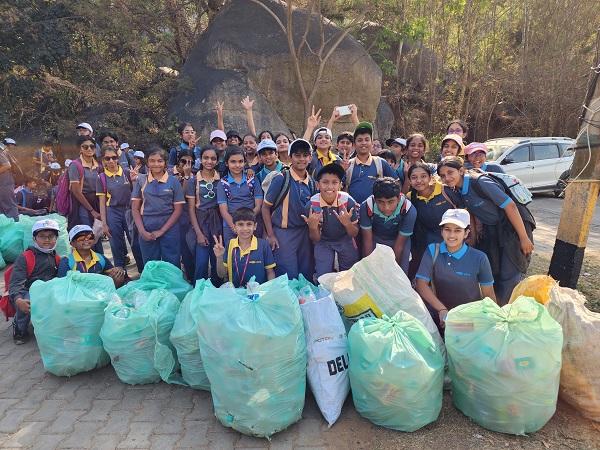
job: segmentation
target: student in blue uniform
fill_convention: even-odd
[[[126,152],[120,149],[119,140],[118,136],[113,131],[103,130],[99,135],[97,141],[100,145],[101,149],[106,146],[109,146],[113,148],[119,159],[118,160],[120,166],[125,169],[130,169],[134,164],[133,158]]]
[[[385,177],[399,178],[397,174],[386,161],[377,156],[372,156],[371,153],[373,143],[372,139],[373,129],[372,124],[367,122],[361,122],[357,126],[354,132],[354,142],[356,150],[356,157],[349,160],[345,178],[345,184],[346,190],[355,201],[360,204],[368,198],[372,193],[373,182],[378,178]]]
[[[404,167],[405,161],[404,159],[406,154],[406,140],[402,138],[391,138],[387,139],[385,143],[387,148],[395,155],[396,162],[392,167],[397,173],[401,183],[404,183],[405,177]],[[380,154],[384,152],[383,151],[378,155],[384,157]]]
[[[107,275],[112,278],[116,288],[123,286],[124,282],[124,271],[122,267],[114,267],[110,260],[102,255],[96,253],[91,249],[95,241],[95,237],[92,228],[86,225],[75,225],[68,234],[73,251],[69,256],[62,259],[58,267],[58,277],[65,277],[68,271],[78,271],[84,273],[94,273]]]
[[[257,152],[258,144],[258,139],[253,133],[249,133],[244,136],[242,146],[244,150],[246,155],[247,167],[252,170],[256,173],[260,170],[261,165],[259,156]]]
[[[175,166],[180,157],[182,151],[188,151],[193,155],[195,160],[199,155],[199,149],[195,146],[200,137],[197,137],[193,126],[189,123],[183,122],[179,124],[177,132],[180,139],[181,139],[181,143],[175,147],[172,148],[169,153],[169,157],[168,166],[171,168]]]
[[[290,169],[281,172],[273,178],[265,197],[262,207],[262,214],[268,241],[273,251],[276,263],[275,271],[277,276],[287,274],[290,279],[296,279],[300,273],[308,280],[312,280],[314,272],[313,250],[310,241],[308,228],[302,216],[310,199],[317,191],[315,182],[308,173],[307,168],[311,160],[311,146],[309,142],[303,139],[297,139],[290,144],[289,151],[292,162]]]
[[[411,165],[418,162],[422,162],[425,163],[424,159],[424,155],[429,151],[429,146],[428,141],[425,136],[419,133],[415,133],[408,137],[406,141],[406,149],[404,167],[404,181],[402,185],[402,192],[406,194],[410,190],[411,184],[407,172]],[[437,165],[430,163],[426,163],[429,165],[432,174],[436,173]]]
[[[178,180],[167,173],[166,168],[168,156],[166,152],[158,147],[154,147],[147,151],[149,172],[147,176],[139,175],[135,183],[132,194],[132,214],[140,235],[139,241],[144,263],[154,260],[162,260],[168,262],[180,268],[180,239],[178,219],[181,214],[185,200],[181,186]]]
[[[450,209],[445,212],[440,223],[443,242],[431,244],[428,246],[416,276],[417,291],[433,311],[432,316],[437,325],[443,329],[445,325],[445,317],[449,310],[457,306],[489,297],[495,301],[494,280],[488,259],[484,253],[466,245],[465,240],[469,232],[470,219],[468,211],[462,209]]]
[[[284,166],[278,158],[277,146],[275,142],[269,139],[264,139],[259,143],[257,152],[263,164],[262,169],[258,171],[255,175],[258,181],[262,184],[267,176],[272,172],[280,172]]]
[[[360,205],[360,225],[363,250],[363,257],[371,254],[377,244],[387,245],[393,249],[396,257],[396,261],[406,274],[408,272],[411,244],[410,237],[413,233],[413,230],[417,216],[417,212],[410,202],[401,192],[400,185],[392,178],[385,177],[374,181],[373,187],[373,195]]]
[[[138,239],[132,239],[126,219],[127,210],[131,208],[131,195],[133,184],[132,173],[127,169],[123,169],[118,163],[118,156],[113,148],[109,146],[104,146],[101,151],[101,160],[104,166],[104,172],[97,177],[96,194],[99,200],[101,218],[104,232],[109,240],[115,266],[123,268],[127,277],[126,266],[126,257],[127,253],[126,240],[130,243],[139,274],[143,269],[143,259]]]
[[[16,142],[11,138],[5,138],[0,144],[0,213],[10,218],[13,218],[17,223],[19,220],[19,215],[14,193],[15,183],[11,169],[11,157],[8,153],[12,147],[16,146]]]
[[[418,269],[424,252],[427,246],[432,243],[439,243],[443,242],[439,224],[444,213],[449,209],[462,208],[463,204],[460,195],[434,178],[429,165],[423,162],[416,162],[411,165],[407,173],[412,188],[407,194],[417,213],[417,218],[411,240],[411,257],[408,274],[409,279],[413,279]]]
[[[195,268],[194,281],[209,278],[209,261],[212,272],[210,278],[214,285],[218,286],[220,281],[216,273],[216,257],[213,250],[215,243],[213,236],[221,236],[223,231],[222,220],[217,202],[216,190],[220,176],[216,169],[218,162],[217,149],[210,145],[202,147],[200,155],[201,166],[199,170],[193,178],[189,180],[187,187],[186,198],[188,205],[190,222],[196,236],[195,261]]]
[[[340,164],[341,160],[342,159],[331,151],[332,139],[332,134],[331,130],[325,127],[321,127],[316,130],[313,135],[313,142],[316,150],[313,152],[311,164],[309,166],[308,170],[310,175],[315,178],[321,168],[328,164],[333,163]]]
[[[217,242],[213,249],[217,259],[217,269],[219,276],[224,277],[236,287],[245,287],[253,276],[258,284],[276,278],[274,269],[276,263],[269,245],[267,241],[254,235],[257,225],[256,217],[252,208],[240,207],[233,214],[233,221],[236,228],[237,237],[230,240],[228,244],[224,246],[222,236],[212,236]]]
[[[515,286],[525,277],[530,261],[533,248],[533,231],[536,222],[528,209],[523,205],[515,203],[500,184],[487,175],[471,174],[466,171],[458,157],[446,157],[438,165],[438,173],[443,183],[460,193],[466,207],[483,225],[483,237],[478,246],[489,258],[495,283],[494,287],[499,304],[503,305],[507,303]]]
[[[333,272],[336,254],[340,271],[349,270],[359,259],[359,255],[354,238],[359,234],[358,223],[357,204],[349,194],[341,191],[344,170],[342,166],[333,162],[322,167],[319,171],[316,178],[317,186],[320,192],[312,197],[310,203],[306,205],[306,213],[303,217],[308,225],[310,238],[314,243],[314,251],[317,278],[324,274]]]
[[[223,219],[223,241],[225,245],[235,236],[235,227],[232,216],[235,211],[241,207],[247,207],[253,210],[256,216],[260,215],[263,198],[263,192],[259,182],[254,178],[248,179],[245,172],[245,158],[243,150],[239,147],[228,147],[225,153],[224,161],[227,171],[221,179],[217,186],[217,197],[220,213]],[[262,236],[262,228],[259,223],[256,233],[257,236]]]
[[[500,173],[505,173],[504,169],[499,165],[492,163],[486,163],[486,159],[488,150],[486,144],[478,142],[473,142],[465,147],[465,153],[467,160],[465,163],[465,168],[475,168],[483,170],[481,171]]]
[[[36,211],[37,197],[33,190],[37,187],[37,183],[35,179],[25,174],[23,185],[21,189],[15,194],[15,199],[17,203],[19,214],[30,215],[37,215]]]

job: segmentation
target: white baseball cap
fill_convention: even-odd
[[[145,158],[145,155],[143,151],[138,151],[140,150],[136,151],[133,154],[134,157],[143,158],[141,159]]]
[[[443,214],[442,219],[439,225],[441,226],[445,224],[450,223],[460,226],[462,228],[467,228],[470,224],[470,215],[468,211],[464,209],[449,209]]]
[[[82,128],[86,129],[90,131],[90,133],[93,133],[93,129],[89,123],[88,123],[83,122],[78,125],[77,125],[76,129],[81,128]]]
[[[273,140],[269,139],[263,139],[259,144],[257,148],[257,152],[259,152],[264,149],[270,149],[277,150],[277,146],[276,144]]]
[[[310,151],[308,152],[312,152],[312,148],[310,143],[307,141],[303,139],[300,138],[295,140],[289,145],[288,150],[288,155],[290,155],[291,157],[292,152],[297,149],[304,149]]]
[[[74,237],[78,234],[82,232],[88,232],[93,233],[93,231],[91,227],[87,225],[76,225],[70,230],[69,235],[69,240],[72,241]]]
[[[10,138],[5,138],[4,140],[5,144],[11,144],[16,145],[16,141],[14,139]]]
[[[65,162],[65,167],[69,167],[72,162],[72,160],[70,159],[66,159]]]
[[[320,134],[325,134],[330,137],[331,140],[333,138],[332,131],[326,127],[321,127],[314,132],[313,137],[313,141],[316,140],[317,136]]]
[[[61,165],[59,163],[55,162],[52,162],[49,167],[53,170],[59,170],[61,169]]]
[[[61,231],[57,222],[51,219],[45,219],[43,220],[38,221],[33,225],[32,230],[32,234],[34,234],[39,231],[42,230],[54,230],[58,232]]]
[[[123,143],[120,145],[120,149],[123,150],[131,147],[130,146],[128,143]]]
[[[227,137],[225,133],[221,130],[217,130],[219,129],[212,131],[210,135],[209,142],[210,142],[214,141],[212,140],[218,137],[225,141],[227,140]]]
[[[389,147],[394,143],[397,143],[404,147],[406,147],[406,140],[401,138],[391,138],[386,140],[385,144]]]

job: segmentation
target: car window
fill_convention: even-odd
[[[533,148],[534,150],[534,159],[537,161],[549,159],[554,159],[559,158],[559,147],[555,144],[534,144]]]
[[[529,146],[526,145],[518,147],[509,153],[507,155],[505,159],[506,162],[514,163],[518,163],[527,162],[530,160],[529,153]]]
[[[564,143],[560,144],[561,156],[567,157],[572,156],[574,151],[572,147],[576,147],[574,142],[571,144]]]

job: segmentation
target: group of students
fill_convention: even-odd
[[[354,105],[355,130],[338,136],[335,147],[330,127],[319,127],[320,111],[311,115],[303,138],[293,139],[267,131],[243,136],[236,132],[212,131],[209,144],[198,148],[194,128],[185,122],[178,128],[181,143],[169,152],[155,146],[144,152],[147,174],[124,162],[116,134],[105,131],[96,142],[89,132],[80,135],[77,142],[81,156],[68,167],[73,203],[69,217],[70,236],[77,264],[61,263],[67,269],[107,272],[119,283],[127,281],[125,258],[128,239],[140,273],[147,261],[162,260],[181,268],[189,282],[210,278],[216,286],[227,280],[237,287],[246,285],[253,278],[260,283],[285,273],[290,279],[302,275],[310,281],[336,269],[343,271],[370,254],[378,243],[393,248],[397,264],[404,270],[430,308],[435,322],[443,329],[445,313],[454,306],[488,296],[502,304],[507,302],[514,286],[524,277],[533,247],[532,232],[536,222],[526,208],[515,203],[499,183],[482,172],[472,173],[468,167],[494,170],[485,164],[486,144],[472,143],[465,147],[461,134],[468,132],[459,120],[448,127],[462,126],[444,138],[437,164],[423,161],[429,143],[423,134],[412,134],[408,139],[394,138],[386,142],[396,160],[375,154],[372,124],[358,121]],[[90,230],[95,219],[100,220],[113,252],[114,266],[101,266],[102,242],[91,238]],[[38,242],[34,230],[35,249],[48,248],[46,240]],[[18,294],[11,292],[10,298],[19,307]],[[17,333],[26,332],[15,320]],[[28,277],[22,292],[30,285]]]

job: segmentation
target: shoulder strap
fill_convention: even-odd
[[[445,191],[445,187],[443,184],[441,190],[443,196],[447,202],[451,205],[452,205],[453,209],[457,209],[457,207],[451,200]]]
[[[71,252],[68,256],[68,264],[71,269],[71,270],[75,271],[76,269],[76,265],[73,254]]]
[[[437,297],[436,291],[435,284],[435,264],[437,260],[440,250],[440,245],[439,243],[435,243],[435,249],[433,254],[432,265],[431,287],[431,288],[433,292]],[[431,247],[430,250],[431,252]]]
[[[35,267],[36,259],[35,255],[32,250],[27,249],[29,250],[24,251],[23,254],[26,260],[26,268],[27,276],[29,277],[33,271],[34,267]]]
[[[373,156],[373,159],[376,167],[377,173],[378,178],[381,178],[383,175],[382,158],[381,158],[377,156]]]
[[[372,217],[374,213],[374,200],[373,195],[371,195],[365,200],[366,202],[367,215],[370,217]]]
[[[104,173],[100,173],[99,176],[100,179],[102,184],[104,193],[106,194],[107,192],[107,182],[105,173],[103,172]]]
[[[470,176],[470,187],[471,185],[479,197],[486,199],[489,199],[489,197],[483,190],[479,184],[479,177],[484,174],[478,172],[476,176]]]
[[[106,259],[103,254],[96,253],[97,257],[98,256],[101,267],[101,269],[103,272],[106,266]]]
[[[288,195],[290,188],[291,179],[291,175],[290,170],[282,170],[281,172],[284,178],[281,190],[277,196],[273,205],[271,209],[273,211],[279,207],[283,201],[286,196]],[[309,173],[306,175],[310,177]]]
[[[248,186],[250,194],[254,197],[255,183],[255,177],[253,177],[253,178],[249,180],[247,178],[246,182]]]
[[[82,163],[77,159],[72,160],[72,161],[76,166],[77,167],[80,178],[81,182],[82,181],[84,174],[84,169]]]
[[[346,171],[346,190],[347,190],[351,183],[352,175],[355,165],[355,158],[351,158],[349,161],[349,166],[347,170]]]
[[[232,283],[233,283],[232,270],[233,266],[232,255],[233,246],[230,242],[234,239],[231,239],[228,245],[227,256],[228,281]]]
[[[128,181],[131,183],[131,173],[129,169],[123,169],[125,175]]]

